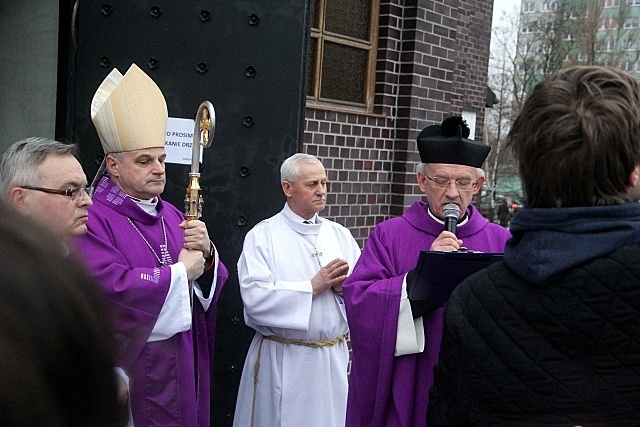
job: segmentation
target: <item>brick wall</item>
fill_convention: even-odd
[[[323,161],[330,181],[327,208],[322,214],[349,228],[361,247],[377,222],[403,214],[409,205],[422,196],[416,183],[415,167],[419,160],[415,139],[420,130],[429,125],[439,123],[447,116],[467,111],[476,113],[476,140],[482,140],[493,0],[381,0],[374,112],[366,113],[313,106],[307,106],[303,151],[317,156]]]

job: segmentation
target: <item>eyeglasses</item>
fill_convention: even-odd
[[[456,188],[460,191],[472,191],[477,183],[477,181],[473,181],[469,179],[465,178],[455,180],[451,180],[447,178],[437,177],[430,177],[425,175],[428,179],[432,181],[434,187],[438,189],[447,189],[452,182],[456,182],[455,183]]]
[[[20,188],[39,191],[47,193],[67,196],[72,201],[76,202],[80,201],[87,195],[91,198],[91,193],[92,187],[80,187],[63,190],[54,189],[46,188],[31,186],[20,186]]]

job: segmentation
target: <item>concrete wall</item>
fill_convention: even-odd
[[[57,0],[26,1],[22,0],[1,0],[0,5],[0,89],[0,153],[4,151],[11,143],[28,136],[39,136],[55,138],[55,120],[57,73],[58,36],[59,9]]]

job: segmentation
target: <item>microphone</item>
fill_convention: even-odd
[[[445,225],[445,230],[453,233],[454,235],[456,232],[457,220],[460,214],[460,208],[455,204],[450,203],[444,206],[443,212]]]

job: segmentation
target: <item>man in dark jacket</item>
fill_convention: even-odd
[[[504,250],[504,261],[472,276],[455,289],[449,301],[443,341],[428,410],[429,427],[462,425],[497,426],[640,425],[640,206],[637,202],[640,188],[640,83],[623,71],[594,66],[565,68],[538,85],[525,103],[510,132],[508,144],[515,154],[525,191],[526,207],[513,217],[510,229],[513,236]]]

